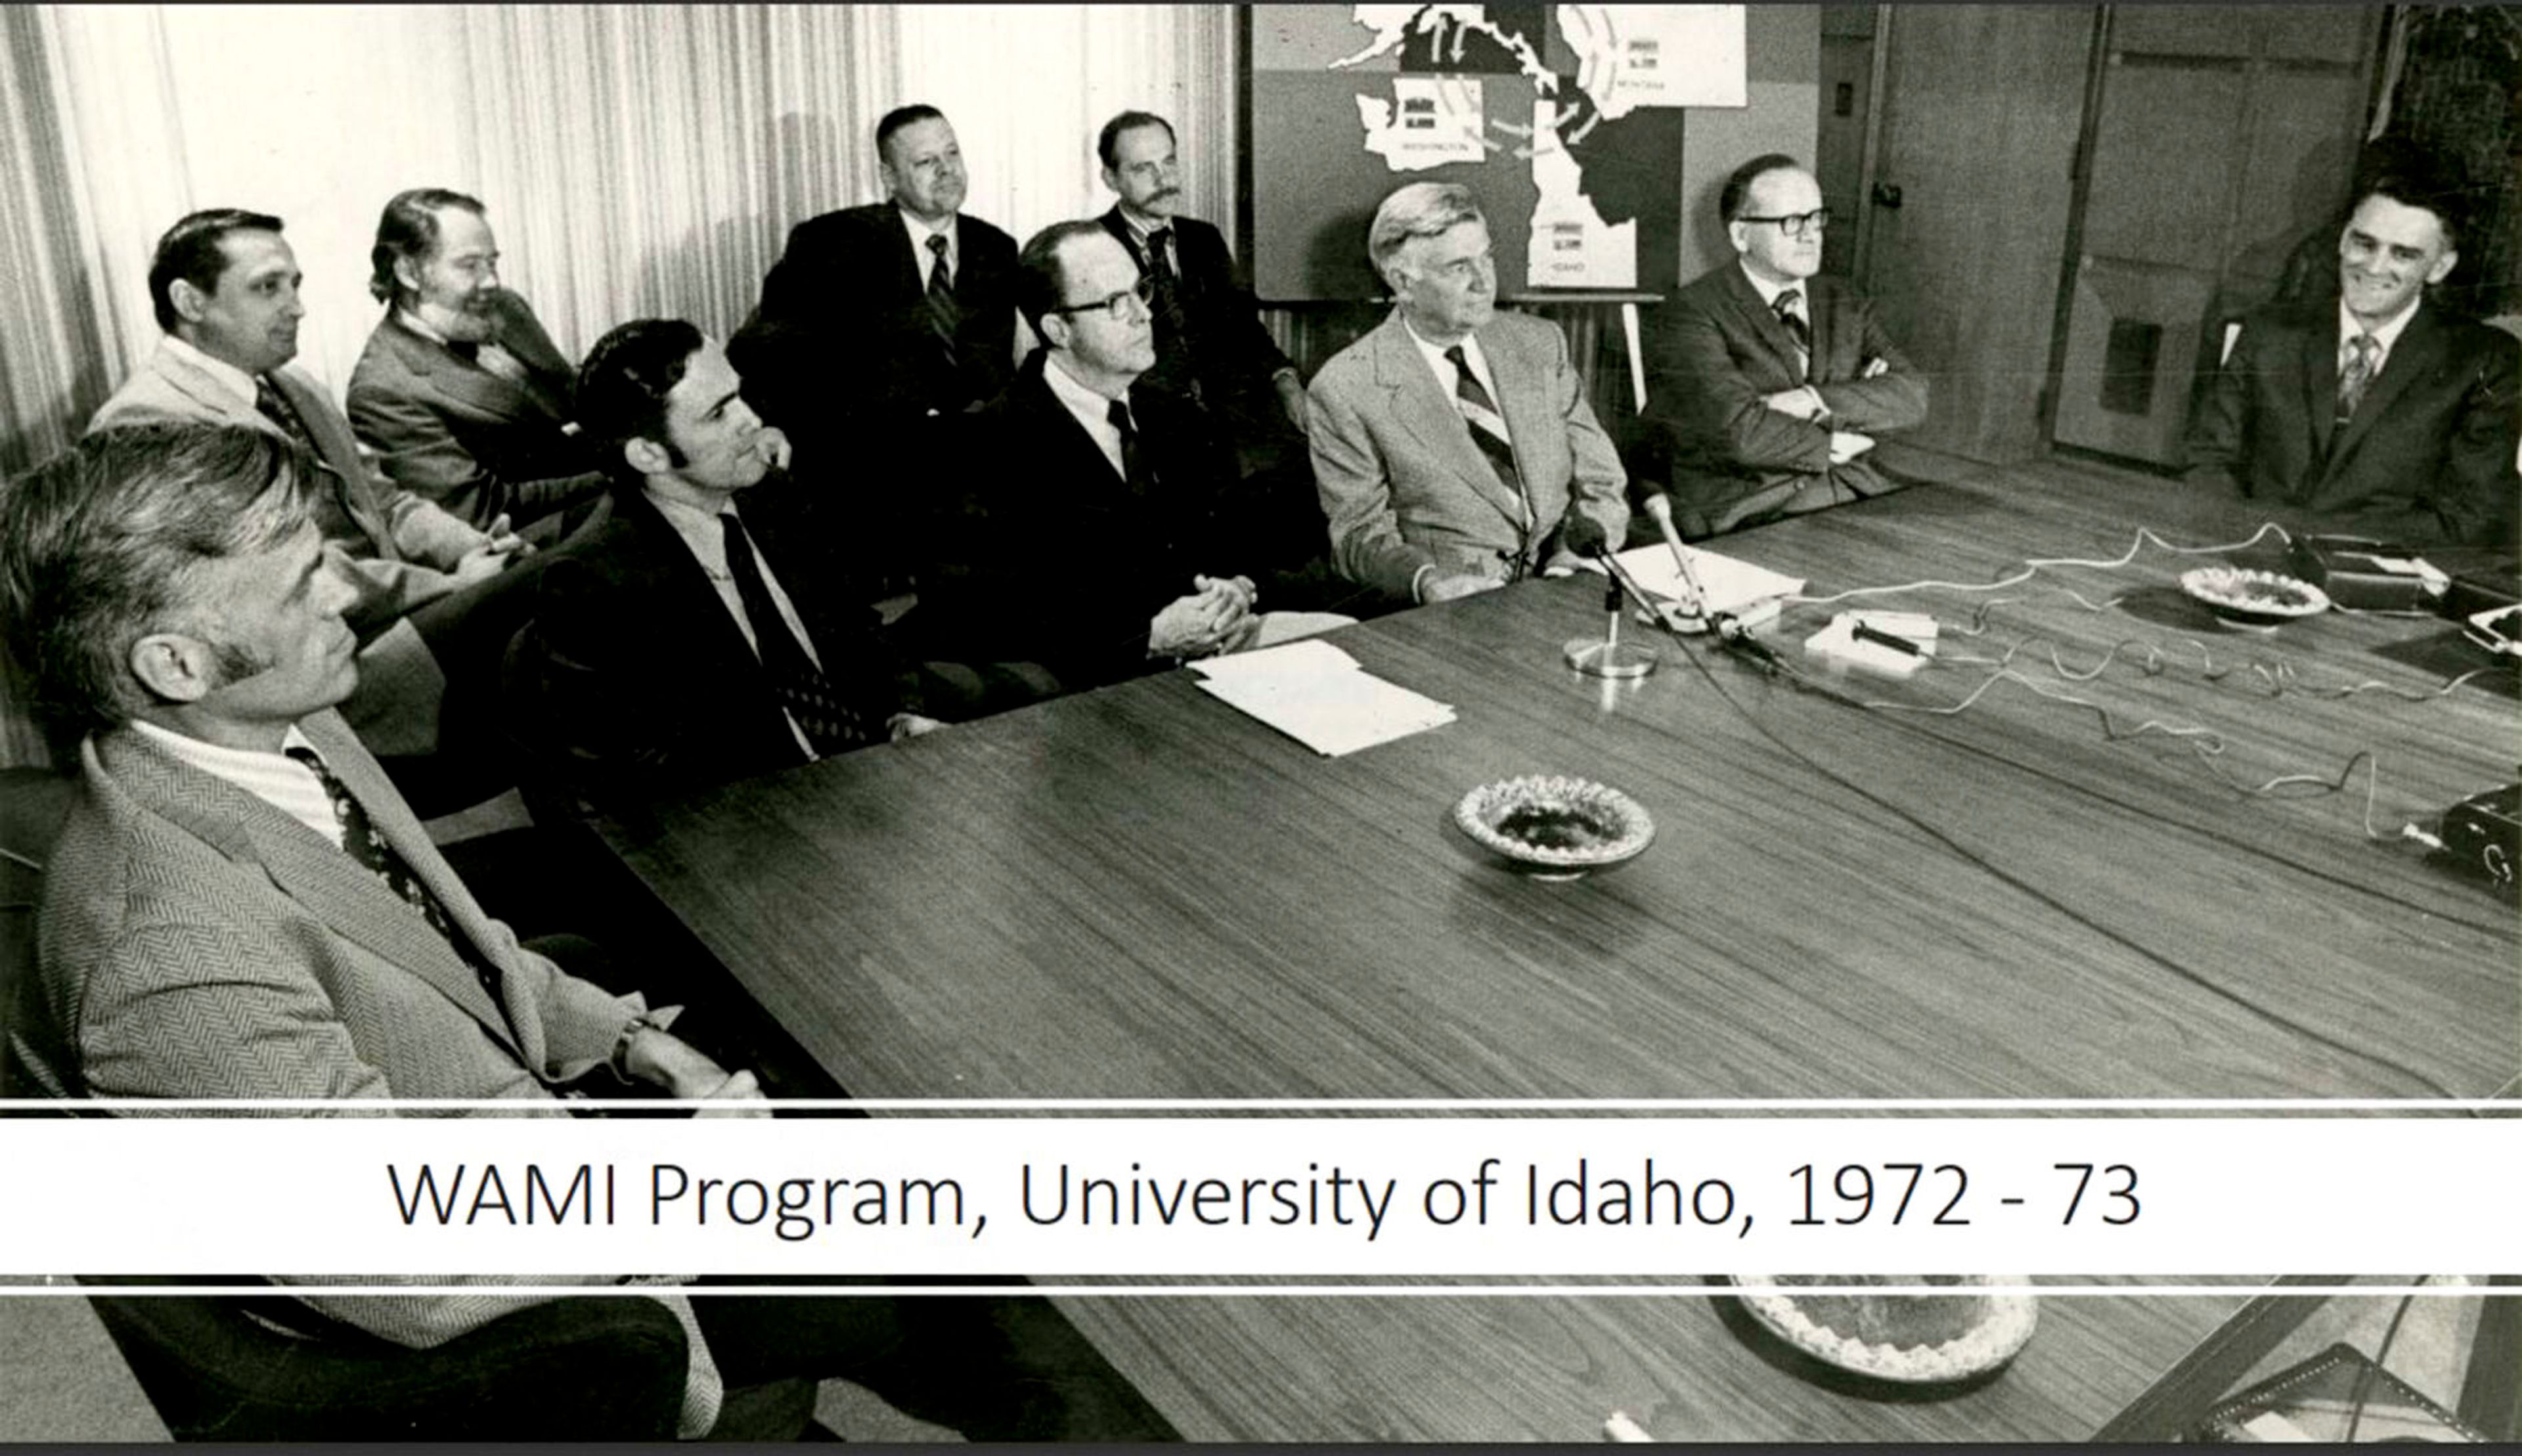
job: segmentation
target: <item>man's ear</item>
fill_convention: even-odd
[[[127,662],[134,676],[158,697],[177,703],[194,703],[220,684],[215,658],[206,643],[186,634],[158,633],[145,635],[132,644]]]
[[[401,289],[410,294],[417,295],[422,287],[417,266],[407,257],[396,257],[392,268],[395,279]]]
[[[204,291],[188,280],[177,278],[169,286],[169,299],[178,316],[189,323],[199,323],[205,315],[210,300]]]
[[[1748,240],[1750,225],[1739,221],[1726,223],[1726,230],[1731,246],[1738,255],[1749,252]]]
[[[2426,276],[2425,283],[2430,286],[2441,283],[2456,266],[2459,256],[2456,250],[2448,250]]]
[[[672,469],[673,463],[669,454],[662,445],[645,437],[632,437],[623,443],[622,449],[625,460],[632,469],[643,475],[663,474]]]
[[[1071,341],[1073,326],[1068,315],[1046,311],[1041,319],[1040,332],[1048,347],[1053,349],[1066,349]]]

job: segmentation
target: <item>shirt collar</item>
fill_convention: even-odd
[[[208,374],[225,388],[246,409],[257,408],[258,392],[255,377],[224,360],[214,357],[171,332],[163,337],[163,346],[178,358]]]
[[[1809,279],[1798,279],[1774,284],[1755,273],[1746,261],[1738,256],[1738,267],[1764,304],[1774,310],[1777,298],[1790,289],[1800,290],[1807,316],[1811,309]]]
[[[232,748],[187,735],[136,717],[128,722],[133,730],[184,762],[228,778],[239,773],[267,772],[275,759],[294,763],[284,757],[288,749],[314,746],[294,722],[286,730],[281,753]]]
[[[959,213],[950,217],[940,226],[932,226],[914,216],[897,203],[896,210],[924,271],[929,256],[927,241],[930,236],[943,236],[947,241],[947,253],[950,270],[957,266],[959,255],[958,236]]]
[[[1174,226],[1171,218],[1159,219],[1144,217],[1124,204],[1116,206],[1116,211],[1133,237],[1143,243],[1156,230],[1169,230]]]
[[[714,577],[726,575],[724,535],[721,517],[736,513],[731,495],[714,507],[703,503],[672,497],[650,487],[642,489],[644,497],[659,510],[666,522],[687,544],[708,574]]]
[[[1112,399],[1090,389],[1067,373],[1056,354],[1047,354],[1044,361],[1044,378],[1052,392],[1069,410],[1098,429],[1110,429],[1108,414]],[[1128,401],[1126,389],[1120,401],[1126,405]]]
[[[1418,334],[1405,315],[1401,318],[1406,332],[1440,379],[1449,377],[1453,364],[1444,356],[1449,346],[1437,345]],[[1472,364],[1474,375],[1482,378],[1483,388],[1488,386],[1486,362],[1474,332],[1465,337],[1460,344],[1467,360]]]
[[[2394,317],[2378,326],[2368,329],[2349,312],[2342,298],[2338,307],[2339,331],[2339,346],[2343,350],[2348,339],[2358,333],[2367,333],[2378,342],[2383,355],[2387,356],[2422,304],[2422,297],[2413,300]]]

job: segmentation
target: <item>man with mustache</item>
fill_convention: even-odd
[[[2464,213],[2458,182],[2422,159],[2400,159],[2364,179],[2339,238],[2338,298],[2251,314],[2190,427],[2191,476],[2218,493],[2233,492],[2400,545],[2513,543],[2517,436],[2522,436],[2522,342],[2487,325],[2447,316],[2424,296],[2456,266]]]
[[[572,370],[522,296],[501,286],[498,246],[480,201],[447,189],[426,188],[402,191],[385,206],[373,246],[370,291],[387,307],[350,378],[347,416],[393,481],[488,531],[504,520],[537,540],[558,539],[562,511],[599,496],[604,481],[589,445],[569,425]]]

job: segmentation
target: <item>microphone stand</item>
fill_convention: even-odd
[[[1567,666],[1583,675],[1611,680],[1636,680],[1652,674],[1658,665],[1658,653],[1651,643],[1622,641],[1619,634],[1624,593],[1635,597],[1643,606],[1651,602],[1605,547],[1599,547],[1591,554],[1607,571],[1607,633],[1601,641],[1586,636],[1566,641],[1562,652]]]

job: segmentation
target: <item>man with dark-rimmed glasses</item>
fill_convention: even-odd
[[[1815,178],[1787,156],[1771,154],[1749,161],[1728,177],[1718,203],[1736,257],[1684,287],[1664,307],[1651,360],[1647,409],[1651,450],[1660,454],[1661,475],[1683,534],[1697,539],[1898,489],[1867,456],[1880,433],[1916,426],[1927,413],[1928,387],[1884,335],[1870,303],[1837,278],[1820,276],[1824,233],[1832,220]]]

